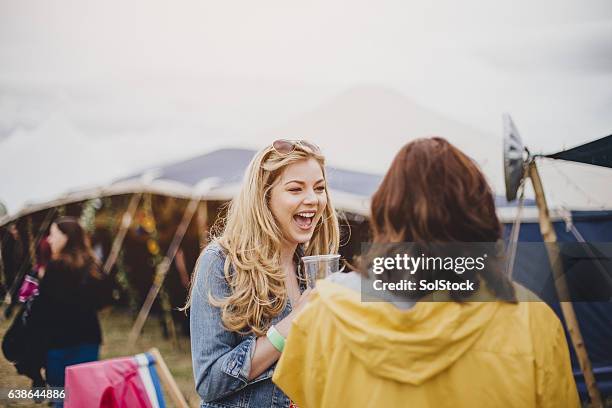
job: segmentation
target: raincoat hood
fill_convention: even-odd
[[[338,285],[325,281],[318,281],[317,290],[321,303],[321,307],[328,310],[338,334],[351,353],[366,366],[371,375],[382,377],[404,383],[418,385],[447,369],[469,350],[483,332],[497,311],[498,302],[417,302],[410,310],[403,310],[387,302],[360,302],[360,293],[349,289],[338,290]]]
[[[580,407],[564,331],[560,321],[548,305],[540,301],[524,301],[513,303],[498,301],[464,302],[420,300],[408,310],[402,309],[404,304],[385,302],[361,301],[361,285],[354,285],[347,273],[340,281],[319,280],[306,305],[294,319],[281,356],[274,370],[273,382],[301,408],[340,407],[390,407],[409,406],[417,408],[441,407],[446,408],[497,407],[529,408],[556,407]],[[489,294],[483,284],[478,293],[480,299]],[[436,299],[444,294],[435,292]]]

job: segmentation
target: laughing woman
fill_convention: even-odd
[[[190,309],[192,357],[196,389],[202,400],[202,407],[290,407],[290,401],[270,380],[293,319],[306,302],[309,291],[298,265],[301,256],[337,252],[339,237],[338,221],[328,195],[323,156],[317,147],[305,141],[278,140],[258,153],[249,165],[239,196],[230,204],[223,233],[204,249],[196,267],[188,306]]]

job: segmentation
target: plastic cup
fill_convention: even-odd
[[[329,254],[327,255],[318,255],[301,257],[303,264],[308,287],[314,288],[316,280],[320,279],[324,279],[331,274],[339,271],[340,258],[340,254]]]

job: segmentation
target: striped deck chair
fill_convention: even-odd
[[[169,395],[175,406],[180,407],[189,407],[178,388],[157,349],[153,349],[148,352],[129,357],[118,358],[74,365],[66,368],[65,397],[64,408],[102,407],[107,408],[165,408],[166,406],[162,390],[162,381],[166,385]]]

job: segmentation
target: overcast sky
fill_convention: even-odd
[[[511,112],[527,144],[535,151],[554,151],[612,133],[612,4],[609,0],[501,1],[480,0],[350,1],[166,1],[0,1],[0,198],[13,212],[26,201],[51,198],[72,187],[105,182],[140,167],[198,154],[220,146],[261,147],[269,142],[269,129],[279,128],[333,101],[344,92],[367,85],[399,93],[409,100],[496,138],[501,137],[501,112]],[[357,155],[349,162],[346,140],[313,140],[326,147],[330,162],[360,168],[367,159],[369,170],[383,173],[393,152],[384,152],[385,134],[378,135],[370,156]],[[397,149],[396,140],[389,141],[388,149]],[[424,134],[406,135],[406,141]]]

